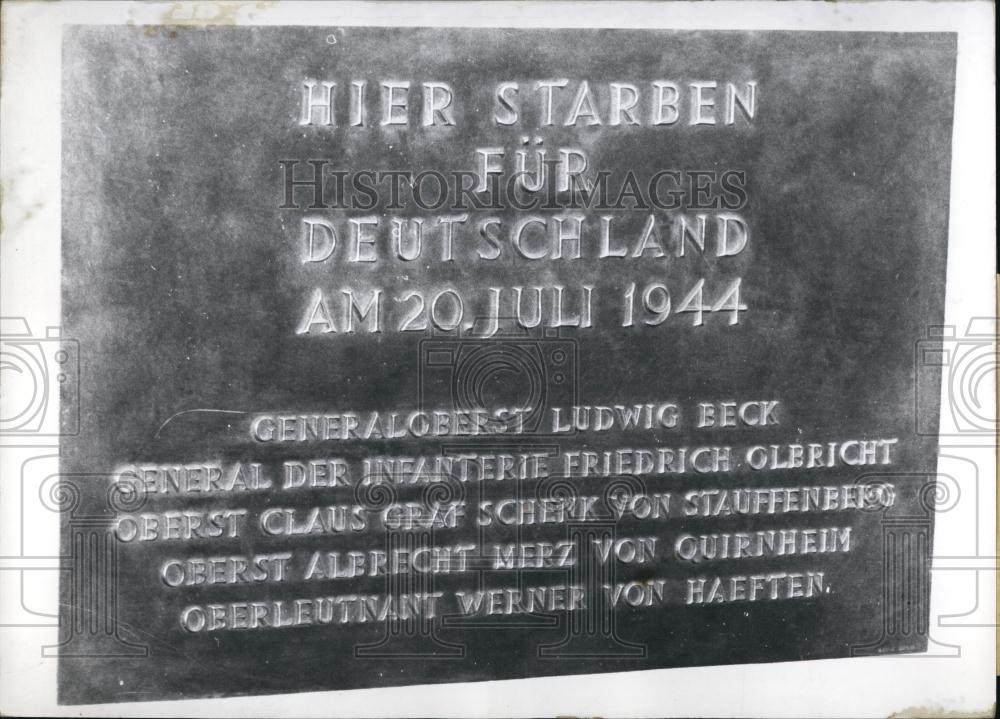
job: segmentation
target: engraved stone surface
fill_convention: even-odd
[[[60,702],[86,703],[452,682],[921,651],[926,648],[941,365],[933,357],[943,318],[955,41],[949,34],[369,28],[80,27],[65,28],[63,53],[63,332],[79,353],[78,404],[61,447],[63,573],[59,657]]]

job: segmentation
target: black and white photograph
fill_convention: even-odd
[[[13,716],[493,716],[994,717],[997,673],[995,103],[994,4],[985,2],[199,2],[4,2],[2,9],[0,316],[0,713]]]

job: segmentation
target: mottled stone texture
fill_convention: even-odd
[[[64,572],[59,687],[62,702],[81,703],[312,690],[852,656],[857,653],[919,651],[927,645],[929,511],[919,499],[936,468],[936,438],[917,433],[918,419],[936,425],[939,372],[917,367],[917,342],[943,319],[955,37],[937,34],[345,28],[329,43],[330,28],[158,28],[66,27],[63,51],[63,333],[80,342],[80,433],[62,442],[62,473],[80,488],[80,501],[64,518]],[[177,618],[187,604],[385,590],[383,580],[167,590],[157,575],[165,557],[384,546],[384,536],[272,540],[251,529],[239,542],[162,542],[111,548],[104,564],[89,561],[80,539],[118,511],[107,500],[110,473],[121,463],[259,460],[273,467],[288,457],[440,454],[442,441],[255,447],[248,439],[246,414],[190,413],[164,423],[179,412],[204,408],[234,412],[413,409],[420,400],[421,334],[299,336],[294,333],[310,289],[384,286],[388,294],[449,283],[465,293],[496,285],[591,282],[605,298],[632,282],[667,282],[676,300],[700,276],[713,282],[742,275],[747,311],[735,327],[714,316],[697,328],[677,316],[657,328],[621,328],[617,303],[602,301],[591,330],[561,333],[576,350],[575,398],[580,404],[766,399],[782,402],[782,425],[761,430],[681,431],[517,440],[518,448],[744,445],[898,437],[897,463],[886,469],[897,486],[899,504],[889,513],[848,513],[619,524],[622,537],[661,533],[663,554],[651,567],[615,566],[616,581],[664,577],[680,587],[688,576],[826,570],[832,591],[820,599],[686,607],[681,604],[615,613],[614,633],[576,626],[595,643],[575,658],[559,648],[579,618],[564,614],[436,622],[433,639],[390,639],[381,625],[189,634]],[[508,257],[498,262],[302,266],[299,254],[301,210],[282,210],[281,159],[329,158],[345,169],[472,169],[475,147],[517,148],[524,134],[545,136],[545,147],[582,146],[595,166],[612,170],[745,170],[752,241],[744,253],[726,260],[526,262]],[[752,124],[626,128],[501,128],[491,122],[492,90],[498,81],[560,77],[606,83],[705,80],[759,82],[759,110]],[[301,83],[307,77],[339,81],[396,79],[449,81],[457,93],[456,127],[322,131],[297,125]],[[846,524],[854,529],[853,551],[841,555],[753,559],[691,567],[669,556],[677,530],[699,533]],[[641,478],[649,490],[856,483],[872,468]],[[210,498],[156,497],[145,509],[294,506],[356,502],[350,490]],[[565,571],[438,576],[435,590],[569,582]],[[565,538],[567,525],[490,534],[495,542]],[[538,492],[535,484],[464,488],[467,501]],[[435,543],[477,541],[475,527],[437,533]],[[580,493],[601,494],[607,481],[577,482]],[[635,233],[646,215],[620,213]],[[424,397],[425,406],[447,406],[449,398]],[[893,531],[914,551],[901,555]]]

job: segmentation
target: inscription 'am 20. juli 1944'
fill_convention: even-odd
[[[925,647],[935,439],[915,432],[914,413],[935,415],[939,370],[914,365],[913,346],[942,315],[955,39],[942,34],[513,30],[350,28],[336,34],[313,28],[207,28],[162,35],[115,27],[72,27],[64,38],[63,213],[63,236],[63,323],[90,371],[80,377],[81,426],[61,447],[62,476],[84,478],[62,524],[70,581],[63,582],[60,700],[68,703],[343,688],[918,651]],[[159,78],[111,68],[140,55]],[[301,665],[272,661],[291,640]],[[891,111],[906,127],[889,133],[879,119]],[[77,620],[83,615],[107,618],[100,632]],[[246,77],[254,77],[255,102],[245,101]]]

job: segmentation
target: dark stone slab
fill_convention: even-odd
[[[78,432],[63,439],[61,457],[65,497],[59,695],[66,704],[452,682],[921,651],[926,648],[940,368],[925,359],[929,330],[943,322],[955,38],[947,34],[419,29],[69,27],[63,45],[63,332],[79,350]],[[309,209],[301,189],[287,208],[282,161],[325,159],[341,170],[474,170],[476,148],[533,149],[536,136],[554,157],[564,147],[584,150],[593,169],[648,178],[660,170],[712,172],[743,172],[732,210],[751,230],[745,249],[727,258],[670,243],[681,216],[715,222],[722,208],[703,208],[690,190],[678,210],[653,210],[668,257],[597,258],[601,215],[610,215],[630,249],[642,233],[649,209],[585,210],[581,259],[525,260],[504,240],[497,261],[477,256],[490,248],[475,223],[494,216],[505,231],[526,214],[515,209],[465,210],[470,220],[455,228],[453,261],[441,261],[438,216],[458,210],[389,209],[384,195],[374,209]],[[592,327],[506,331],[486,340],[472,330],[400,332],[406,292],[451,289],[465,301],[465,321],[487,311],[488,287],[563,285],[575,313],[581,284],[594,288]],[[253,421],[269,417],[521,406],[540,407],[520,433],[288,442],[253,439]],[[233,604],[259,602],[278,618],[300,598],[442,593],[434,618],[233,629]],[[359,506],[373,518],[393,502],[430,506],[462,501],[468,509],[457,527],[269,537],[259,520],[271,508],[293,509],[299,522],[316,506]],[[446,479],[426,486],[364,485],[361,464],[377,456],[455,457],[464,453],[549,456],[550,476],[519,481]],[[891,507],[687,516],[688,492],[789,488],[789,495],[856,486],[891,487]],[[337,108],[338,128],[299,124],[302,83],[307,78],[336,81],[343,104],[352,80],[368,80],[369,110],[378,113],[377,82],[408,79],[413,106],[407,127],[349,127],[346,103]],[[305,581],[302,576],[312,552],[382,551],[475,545],[466,571]],[[259,463],[275,487],[248,492],[130,493],[114,480],[129,466]],[[565,476],[565,452],[731,446],[730,471],[646,472],[623,466],[603,477]],[[382,289],[388,309],[381,331],[297,331],[316,287],[337,299],[343,289]],[[682,417],[674,428],[553,432],[550,408],[675,403]],[[461,615],[455,591],[585,587],[586,609]],[[268,581],[171,587],[183,560],[282,554],[290,551],[289,579]],[[246,510],[239,537],[132,541],[130,516]],[[692,561],[679,557],[706,535],[790,537],[792,544],[835,541],[849,528],[849,550]],[[476,527],[480,503],[597,497],[583,521]],[[581,552],[575,565],[496,570],[486,547],[541,542]],[[282,491],[284,461],[341,458],[350,468],[352,486]],[[856,442],[880,442],[874,464],[784,468],[792,448]],[[775,425],[698,428],[698,404],[776,400]],[[663,283],[673,309],[662,325],[621,326],[629,284]],[[426,262],[392,258],[388,225],[393,216],[427,218]],[[331,262],[302,263],[302,218],[327,218],[342,241]],[[454,91],[454,127],[422,126],[421,82],[446,81]],[[350,217],[377,217],[377,263],[347,263]],[[645,562],[595,559],[594,541],[656,538],[655,555]],[[611,82],[639,88],[638,126],[610,126]],[[523,123],[507,127],[493,123],[494,86],[519,81]],[[667,518],[614,517],[615,500],[671,493]],[[602,126],[563,125],[581,80],[592,83]],[[667,127],[651,124],[657,79],[678,83],[680,119]],[[691,124],[691,82],[717,81],[715,124]],[[727,124],[725,83],[743,90],[753,80],[758,92],[753,120],[737,108]],[[534,80],[569,79],[544,127]],[[704,279],[704,318],[680,311],[686,294]],[[601,588],[619,583],[643,606],[610,606]],[[722,294],[739,277],[741,304],[733,325]],[[226,607],[228,627],[210,630],[212,604]]]

